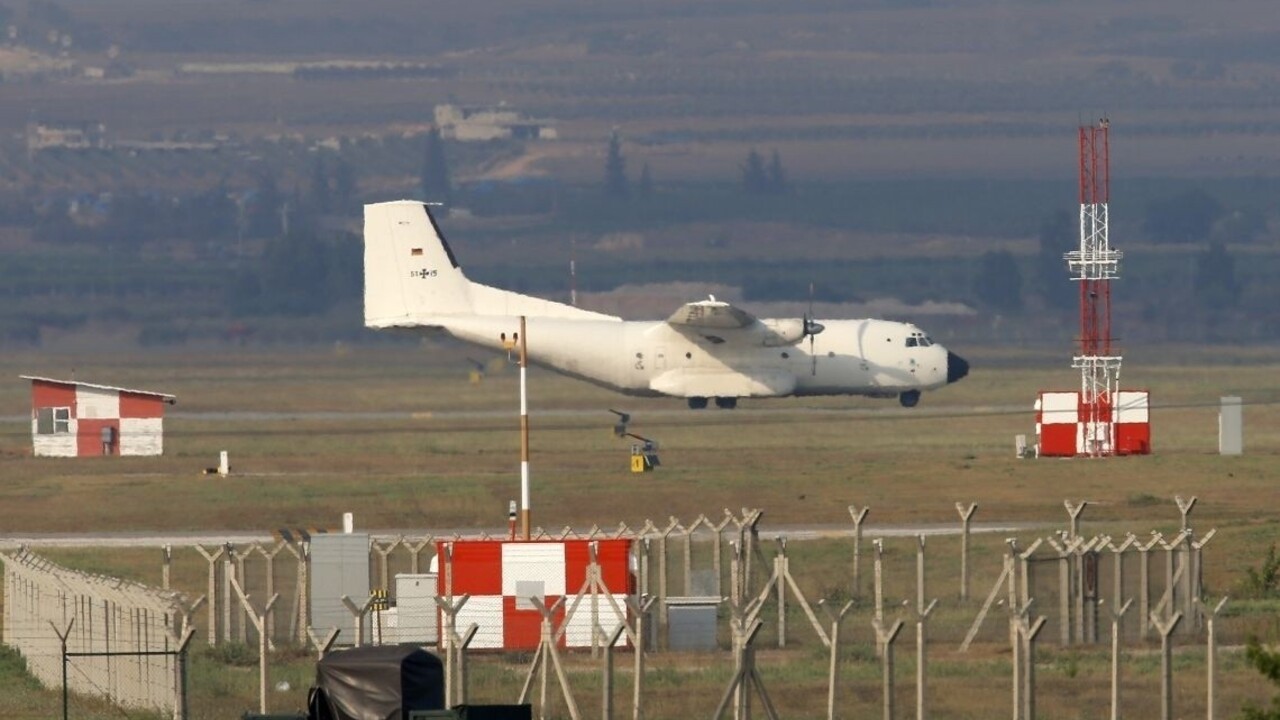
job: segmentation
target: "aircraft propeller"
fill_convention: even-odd
[[[809,301],[808,308],[803,318],[803,333],[809,337],[809,350],[812,361],[811,374],[816,376],[817,357],[814,351],[814,336],[819,333],[823,332],[825,328],[822,324],[816,322],[813,317],[814,286],[812,282],[809,285]]]

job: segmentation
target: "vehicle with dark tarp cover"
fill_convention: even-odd
[[[444,670],[440,659],[420,647],[411,645],[391,645],[354,648],[330,653],[317,663],[315,684],[308,700],[309,720],[406,720],[410,711],[444,709]]]
[[[245,712],[241,720],[531,720],[531,705],[458,705],[451,709],[444,709],[444,670],[438,657],[415,645],[391,645],[355,648],[331,652],[317,663],[316,679],[309,696],[307,713],[262,715]]]

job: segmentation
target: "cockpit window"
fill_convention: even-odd
[[[906,339],[906,347],[916,347],[918,344],[917,338],[915,336],[911,336]]]
[[[906,339],[905,343],[907,347],[931,347],[934,343],[931,338],[920,331],[914,331]]]

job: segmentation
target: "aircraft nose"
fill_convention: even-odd
[[[967,376],[969,369],[969,363],[955,353],[947,351],[947,383],[953,383]]]

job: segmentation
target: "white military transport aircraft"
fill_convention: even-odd
[[[365,205],[365,325],[377,329],[441,329],[458,339],[496,350],[509,349],[518,336],[520,316],[526,317],[526,342],[529,361],[630,395],[684,397],[692,409],[705,408],[711,398],[719,408],[735,408],[738,398],[814,395],[859,395],[897,398],[904,407],[916,406],[922,391],[936,389],[967,376],[969,363],[938,344],[913,324],[870,319],[815,321],[809,318],[759,319],[726,302],[710,299],[686,304],[664,321],[631,321],[471,282],[466,278],[426,204],[413,200]]]

